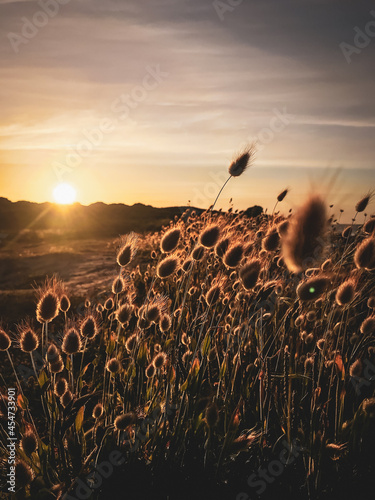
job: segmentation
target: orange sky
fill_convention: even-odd
[[[256,204],[272,209],[276,195],[287,186],[291,191],[284,203],[286,210],[297,205],[313,186],[323,191],[329,201],[350,215],[356,201],[374,185],[374,160],[375,100],[373,91],[375,43],[371,38],[365,48],[354,53],[349,65],[340,46],[341,42],[354,43],[355,26],[365,28],[371,20],[372,3],[324,0],[247,2],[219,11],[215,2],[158,0],[89,2],[64,0],[53,16],[37,2],[0,0],[1,55],[2,65],[0,71],[2,112],[0,120],[0,195],[12,200],[51,201],[53,189],[60,182],[70,182],[77,190],[79,202],[86,204],[97,201],[132,203],[141,202],[158,206],[191,204],[208,207],[225,177],[232,155],[253,138],[258,138],[259,150],[255,164],[244,176],[229,183],[221,199],[221,206],[227,208],[231,196],[236,207],[243,208]]]

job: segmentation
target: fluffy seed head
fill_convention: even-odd
[[[370,234],[375,232],[375,217],[372,217],[364,224],[363,229],[364,232]]]
[[[297,290],[297,295],[300,301],[308,301],[315,300],[326,292],[330,283],[330,279],[324,275],[319,277],[313,277],[298,285]]]
[[[371,315],[363,321],[360,327],[360,330],[363,335],[370,335],[374,333],[375,331],[375,315]]]
[[[119,372],[121,368],[121,364],[117,358],[110,358],[112,359],[108,360],[106,367],[107,371],[113,374],[115,374]]]
[[[15,468],[15,477],[16,483],[18,487],[24,487],[31,483],[32,482],[34,478],[34,474],[31,468],[22,460],[18,460],[16,463]]]
[[[282,249],[284,260],[289,270],[293,272],[299,272],[311,266],[311,261],[315,261],[324,248],[324,240],[327,224],[326,206],[323,200],[319,196],[315,195],[310,197],[307,201],[290,220],[286,236],[282,240]]]
[[[372,196],[371,193],[369,193],[360,200],[359,200],[355,206],[355,207],[356,212],[360,212],[359,213],[364,211],[368,205]]]
[[[365,239],[357,246],[354,257],[354,262],[358,269],[362,269],[371,270],[375,268],[375,235]]]
[[[199,261],[203,258],[204,254],[204,248],[203,246],[198,244],[194,249],[192,252],[191,256],[193,260],[198,261]]]
[[[349,373],[351,377],[360,377],[362,373],[363,368],[362,361],[359,359],[358,359],[350,366],[349,371]]]
[[[4,351],[8,350],[11,345],[11,341],[9,336],[4,330],[0,328],[0,351]]]
[[[63,396],[68,389],[68,384],[66,379],[62,377],[61,378],[57,380],[54,387],[54,391],[55,395],[59,397]]]
[[[242,259],[244,251],[244,248],[242,243],[236,243],[229,247],[224,256],[223,259],[224,264],[229,268],[236,268],[240,263]]]
[[[161,369],[162,367],[165,363],[167,359],[167,357],[165,353],[163,352],[159,352],[154,358],[152,362],[156,369]]]
[[[375,296],[371,296],[367,301],[367,307],[371,309],[375,309]]]
[[[122,304],[124,305],[120,305],[115,314],[117,320],[123,327],[128,324],[132,316],[133,308],[130,304]]]
[[[240,269],[239,274],[242,283],[245,289],[249,291],[255,286],[258,280],[259,274],[261,270],[261,261],[257,259],[254,259],[249,261]]]
[[[215,304],[219,301],[221,294],[222,290],[221,288],[221,284],[215,284],[210,287],[205,297],[205,300],[208,306],[214,305]]]
[[[212,225],[207,226],[200,235],[199,240],[200,244],[204,247],[207,248],[211,248],[215,246],[218,241],[220,234],[220,228],[219,226],[215,224],[210,224]]]
[[[39,344],[39,340],[37,335],[32,328],[28,327],[24,328],[20,327],[22,328],[19,331],[19,336],[20,334],[19,341],[20,347],[23,352],[32,352],[38,348]]]
[[[287,189],[283,190],[277,197],[277,200],[278,202],[282,202],[286,196],[289,190]]]
[[[252,163],[254,159],[256,150],[254,142],[246,148],[244,152],[237,156],[236,160],[233,160],[228,169],[229,173],[232,177],[236,177],[241,175]]]
[[[69,299],[67,295],[65,294],[63,294],[60,299],[60,311],[65,312],[67,312],[70,308],[71,304]]]
[[[230,241],[228,237],[223,237],[225,238],[220,239],[216,245],[215,248],[215,254],[220,258],[222,258],[226,252],[229,246]]]
[[[354,280],[353,279],[349,279],[340,285],[336,292],[335,300],[338,305],[343,306],[351,303],[353,300],[355,296],[356,284]]]
[[[119,248],[117,254],[117,262],[120,267],[124,267],[128,265],[134,257],[136,252],[137,237],[133,232],[128,235],[122,237]]]
[[[193,264],[193,259],[191,258],[189,258],[185,260],[182,265],[182,268],[185,273],[189,271],[191,268]]]
[[[131,353],[138,340],[137,334],[135,333],[128,338],[125,344],[125,346],[128,352]]]
[[[58,359],[60,355],[59,351],[56,346],[55,344],[50,344],[47,350],[46,356],[46,360],[50,363],[52,363]]]
[[[159,278],[163,279],[167,278],[173,274],[177,269],[179,261],[177,257],[178,256],[172,255],[167,257],[157,265],[157,274]]]
[[[278,232],[276,228],[272,228],[267,234],[265,238],[262,241],[262,248],[268,252],[274,252],[278,247],[280,241],[280,237]]]
[[[52,321],[59,313],[60,303],[58,296],[55,290],[52,289],[45,292],[40,299],[38,303],[37,308],[36,315],[38,322],[43,323],[48,323]]]
[[[164,314],[160,319],[159,324],[160,329],[163,333],[164,332],[168,331],[171,327],[171,318],[168,314]]]
[[[135,424],[137,418],[135,413],[133,412],[129,412],[118,416],[114,421],[115,429],[120,431],[125,429],[131,425]]]
[[[27,456],[31,456],[36,450],[38,446],[37,437],[36,439],[35,433],[31,430],[27,430],[29,431],[26,431],[22,438],[22,448],[24,452],[25,452]]]
[[[49,366],[51,373],[59,373],[63,371],[65,367],[62,359],[60,355],[59,355],[58,359],[49,364]]]
[[[67,354],[69,355],[74,354],[80,351],[81,347],[81,339],[78,331],[73,327],[68,330],[65,334],[63,340],[62,347],[62,351]]]
[[[289,225],[289,220],[285,219],[287,220],[284,220],[277,225],[277,231],[280,237],[284,237],[287,233]]]
[[[92,339],[98,334],[98,327],[97,320],[94,315],[90,314],[84,318],[80,326],[80,332],[83,338]]]
[[[146,377],[148,378],[152,378],[154,375],[156,370],[154,364],[150,363],[146,369]]]
[[[164,253],[168,253],[173,252],[176,248],[178,244],[181,234],[181,230],[178,228],[172,228],[166,232],[163,236],[160,243],[160,247],[162,252]]]
[[[124,280],[122,276],[119,276],[115,278],[112,284],[112,292],[113,294],[117,294],[121,293],[124,289],[125,288],[125,284]]]
[[[104,306],[105,310],[110,311],[108,310],[112,310],[114,306],[114,302],[112,298],[110,298],[112,297],[108,298],[105,302]]]
[[[104,411],[103,405],[101,403],[97,403],[99,404],[96,404],[93,410],[92,416],[94,417],[92,418],[99,419],[103,415]]]

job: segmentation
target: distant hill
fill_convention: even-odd
[[[139,203],[130,206],[123,204],[107,204],[100,202],[86,206],[76,203],[70,206],[62,206],[50,203],[44,203],[40,204],[26,201],[13,202],[0,196],[0,231],[2,238],[12,235],[22,233],[23,238],[41,231],[65,237],[111,237],[134,231],[139,233],[158,230],[164,225],[169,223],[176,216],[180,217],[187,209],[202,212],[200,208],[186,207],[177,207],[157,208]],[[245,213],[250,216],[262,213],[262,208],[257,206],[249,209]]]

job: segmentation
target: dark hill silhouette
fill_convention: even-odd
[[[0,196],[0,232],[3,238],[10,234],[21,233],[25,236],[29,233],[39,231],[47,231],[54,234],[75,237],[104,237],[115,236],[133,231],[138,232],[156,231],[187,210],[201,213],[202,209],[190,207],[175,207],[157,208],[139,203],[131,206],[119,203],[113,204],[107,204],[99,202],[86,206],[76,203],[70,206],[62,206],[50,203],[37,203],[24,201],[14,202]],[[262,208],[257,206],[248,209],[245,213],[249,217],[257,215],[262,212]]]

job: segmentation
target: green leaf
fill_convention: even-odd
[[[45,370],[42,370],[39,375],[38,379],[39,385],[42,389],[47,382],[48,382],[48,378],[46,373]]]
[[[82,429],[84,417],[85,406],[82,406],[79,410],[76,417],[75,422],[75,426],[77,433]]]
[[[201,352],[203,357],[205,357],[208,353],[210,348],[211,340],[209,333],[207,333],[202,343],[201,348]]]

